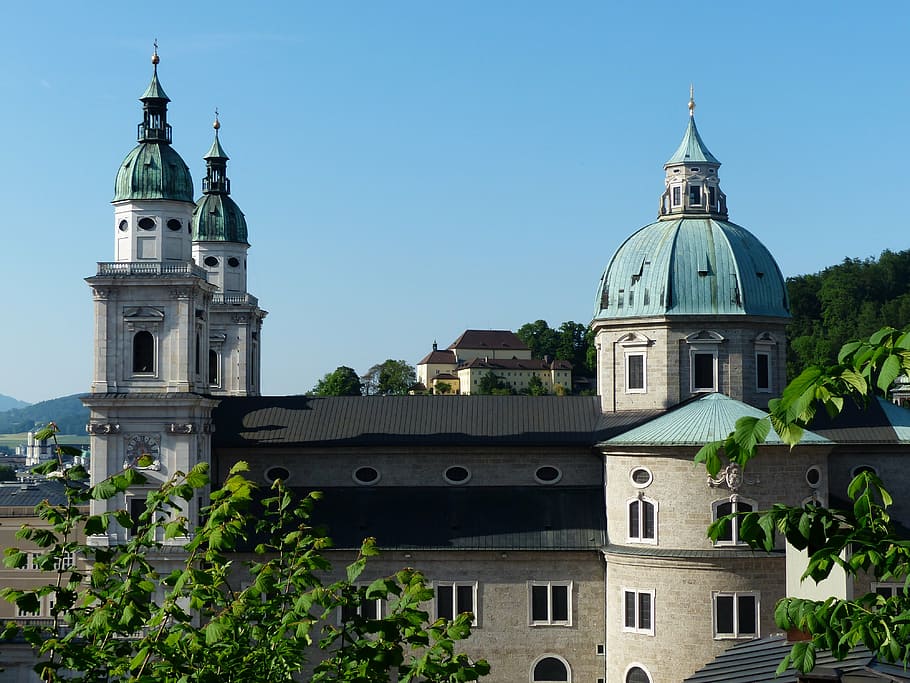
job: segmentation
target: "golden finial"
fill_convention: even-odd
[[[217,107],[215,110],[215,119],[213,123],[213,127],[217,133],[221,126],[219,119],[219,113]]]
[[[154,48],[153,50],[152,61],[152,65],[157,66],[160,60],[157,52],[158,46],[157,39],[155,39],[153,43]]]
[[[689,101],[688,106],[690,117],[694,117],[695,104],[694,97],[694,85],[690,83],[690,97]]]

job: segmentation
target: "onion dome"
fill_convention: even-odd
[[[235,202],[229,197],[230,189],[230,181],[226,174],[226,166],[229,158],[221,146],[219,136],[220,122],[217,117],[214,122],[215,136],[211,148],[204,157],[207,167],[206,177],[203,181],[203,195],[196,203],[192,218],[192,240],[197,241],[211,241],[234,242],[248,244],[247,227],[244,215]]]
[[[696,128],[694,117],[694,98],[690,96],[688,125],[681,146],[665,165],[665,190],[662,196],[658,220],[638,230],[619,247],[605,270],[597,294],[594,318],[624,318],[658,316],[736,314],[788,318],[790,306],[785,281],[775,260],[768,250],[751,232],[727,219],[726,197],[720,189],[717,171],[721,164],[707,149]]]
[[[145,199],[164,199],[193,202],[193,184],[189,169],[177,152],[171,147],[172,135],[171,126],[167,122],[167,104],[170,100],[159,83],[157,75],[157,65],[159,61],[156,48],[152,58],[153,68],[152,80],[140,99],[143,104],[143,121],[138,126],[138,144],[126,157],[119,168],[115,182],[115,193],[113,201]]]

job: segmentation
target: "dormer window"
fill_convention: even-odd
[[[699,172],[700,170],[700,168],[698,167],[692,167],[691,170],[693,172]]]

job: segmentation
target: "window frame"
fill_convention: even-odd
[[[770,350],[761,349],[755,351],[755,388],[757,393],[772,393],[772,360]],[[764,378],[766,386],[762,387],[761,384],[762,377],[759,358],[765,358]]]
[[[623,676],[623,683],[628,683],[629,676],[633,669],[638,669],[642,671],[648,678],[649,682],[653,682],[653,678],[648,669],[642,664],[638,662],[631,662],[625,669]]]
[[[690,387],[692,393],[712,393],[718,391],[718,354],[716,349],[696,348],[690,349]],[[696,356],[711,356],[711,362],[712,384],[709,386],[697,386],[696,381]]]
[[[479,626],[478,581],[470,581],[457,580],[453,581],[433,581],[433,601],[434,613],[436,618],[442,618],[453,619],[460,614],[465,613],[465,610],[458,611],[458,588],[463,587],[471,587],[471,593],[472,609],[468,611],[473,615],[472,626]],[[441,612],[439,608],[440,603],[439,588],[452,588],[452,593],[451,616],[446,615]]]
[[[886,598],[894,597],[898,591],[904,591],[907,587],[904,582],[872,582],[870,588],[870,592],[880,595]],[[891,592],[887,595],[879,592],[880,588]]]
[[[625,387],[625,394],[647,394],[647,353],[643,351],[627,351],[624,353]],[[631,387],[631,366],[630,361],[634,358],[641,358],[641,386]]]
[[[154,377],[157,373],[157,339],[155,334],[145,329],[135,330],[131,340],[131,357],[130,362],[131,374],[146,377]],[[149,370],[136,369],[142,365],[143,360],[149,360]],[[138,348],[140,339],[147,340],[142,342],[142,347]]]
[[[760,638],[760,591],[712,591],[712,621],[713,639],[718,640],[727,640],[731,639],[750,640]],[[739,623],[739,602],[741,598],[754,597],[754,612],[755,618],[754,633],[743,633]],[[718,598],[733,598],[733,632],[722,632],[718,630]]]
[[[573,675],[572,668],[568,661],[562,656],[552,653],[544,653],[533,660],[530,667],[529,674],[529,679],[530,683],[548,683],[536,678],[534,674],[536,668],[543,660],[551,658],[560,662],[565,668],[567,677],[564,682],[557,683],[572,683],[573,679]]]
[[[752,512],[757,510],[757,503],[755,500],[739,496],[735,494],[727,498],[716,500],[712,502],[712,523],[718,520],[721,515],[718,514],[720,505],[731,504],[731,514],[743,512]],[[742,517],[738,517],[731,525],[730,530],[730,540],[717,540],[714,544],[715,547],[724,547],[743,546],[748,545],[739,538],[741,521]],[[750,506],[748,510],[743,510],[737,509],[742,505]]]
[[[559,580],[553,581],[547,581],[533,580],[528,582],[528,622],[530,626],[558,626],[571,627],[573,623],[573,584],[572,580],[564,581]],[[534,620],[534,587],[545,587],[547,591],[547,603],[546,608],[547,618],[543,620]],[[566,590],[567,620],[558,620],[553,618],[553,599],[554,589],[562,589]]]
[[[626,500],[626,534],[628,543],[658,545],[658,514],[659,508],[658,501],[641,493],[638,495]],[[653,537],[647,537],[644,535],[645,527],[645,516],[643,513],[645,509],[645,505],[651,505],[653,508]],[[639,506],[638,519],[638,536],[632,536],[632,521],[631,510],[633,505]]]
[[[366,591],[370,584],[368,583],[358,583],[355,586],[360,596],[360,602],[355,606],[339,606],[337,612],[337,621],[338,625],[344,624],[349,619],[355,615],[364,619],[377,620],[382,619],[387,609],[386,600],[381,598],[369,599],[366,596]],[[363,606],[370,603],[375,604],[375,615],[363,615]],[[354,607],[353,612],[346,612],[346,608],[350,608]]]
[[[622,603],[622,631],[628,633],[634,633],[651,636],[655,635],[655,589],[642,589],[626,587],[621,587]],[[649,603],[648,616],[650,625],[647,627],[641,627],[641,596],[645,595],[649,596]],[[634,611],[632,618],[634,622],[633,626],[628,626],[628,616],[629,618],[627,598],[628,595],[634,595]]]

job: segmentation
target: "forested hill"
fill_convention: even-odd
[[[895,252],[885,250],[878,259],[845,259],[843,263],[825,269],[819,273],[792,277],[787,280],[793,318],[789,330],[788,374],[791,379],[808,365],[834,363],[839,349],[846,341],[871,334],[886,325],[902,329],[910,324],[910,250]]]
[[[88,422],[89,412],[82,404],[77,394],[40,402],[27,407],[0,412],[0,434],[20,433],[35,430],[36,427],[42,427],[52,421],[56,423],[62,434],[85,434],[85,426]]]

